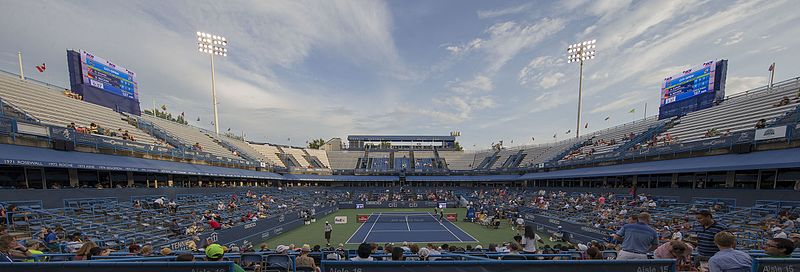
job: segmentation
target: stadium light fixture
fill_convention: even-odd
[[[580,137],[581,117],[581,107],[582,85],[583,69],[584,61],[594,59],[596,55],[596,44],[597,42],[594,38],[593,40],[585,41],[569,45],[567,49],[567,59],[568,63],[572,63],[576,62],[580,63],[579,81],[578,106],[577,120],[576,133],[576,139]]]
[[[209,54],[211,62],[212,95],[214,116],[214,125],[215,133],[219,134],[218,105],[216,96],[215,81],[214,56],[226,57],[228,52],[227,45],[228,41],[225,37],[217,35],[197,31],[196,33],[198,49],[199,52]]]

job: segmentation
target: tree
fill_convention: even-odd
[[[313,149],[320,149],[325,144],[325,140],[321,138],[317,139],[315,139],[309,142],[308,143],[308,148]]]
[[[454,149],[457,151],[463,151],[463,148],[458,141],[455,141],[454,144]]]

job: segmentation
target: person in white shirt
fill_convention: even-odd
[[[523,252],[527,253],[536,254],[537,250],[536,242],[544,243],[540,236],[534,232],[534,227],[531,225],[525,226],[525,231],[521,243],[523,246]]]
[[[517,218],[515,224],[516,222],[516,230],[520,230],[519,231],[523,230],[525,221],[524,220],[521,216]],[[512,226],[512,230],[514,230],[513,228]]]

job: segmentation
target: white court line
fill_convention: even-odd
[[[370,228],[367,234],[364,238],[362,242],[362,243],[366,242],[366,240],[372,231],[375,225],[378,221],[381,215],[380,212],[376,218],[375,222],[373,222],[373,224]]]
[[[448,221],[446,221],[457,228],[462,232],[466,234],[476,242],[478,242],[480,241],[473,236],[467,232],[465,231],[456,224],[452,222]]]
[[[439,222],[439,224],[443,227],[454,237],[460,241],[458,242],[463,242],[463,240],[462,240],[456,235],[448,228],[441,222],[438,221],[438,219],[431,214],[429,212],[429,215]]]
[[[408,231],[411,231],[410,226],[408,219],[408,216],[405,216],[405,220],[407,224]]]
[[[352,234],[351,235],[346,242],[346,243],[350,244],[349,243],[355,234],[359,232],[360,230],[366,223],[362,223],[356,231]],[[373,215],[371,214],[370,214],[367,220]],[[356,219],[357,221],[357,218]]]
[[[375,230],[371,232],[373,233],[377,233],[400,232],[406,232],[408,231],[398,230]],[[445,232],[448,230],[415,230],[412,232]]]

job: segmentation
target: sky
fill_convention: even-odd
[[[776,0],[710,1],[706,0],[634,1],[625,0],[505,1],[424,1],[416,0],[376,1],[98,1],[22,1],[0,0],[0,70],[18,73],[17,51],[22,51],[26,77],[68,87],[66,49],[82,49],[136,72],[142,109],[165,105],[174,115],[184,112],[192,125],[212,129],[210,57],[197,51],[195,32],[202,31],[227,37],[229,55],[215,60],[221,131],[231,131],[253,141],[302,146],[311,139],[341,137],[358,134],[381,135],[447,135],[455,130],[462,134],[457,140],[467,149],[485,149],[502,140],[505,146],[541,144],[574,137],[577,112],[579,65],[566,62],[566,47],[575,42],[597,39],[597,57],[584,63],[582,134],[629,122],[657,113],[661,79],[710,60],[729,59],[726,95],[731,95],[767,84],[770,64],[776,62],[775,82],[800,76],[800,1]],[[40,74],[34,66],[46,62],[47,70]]]

